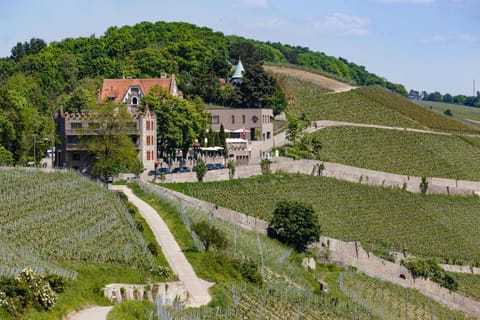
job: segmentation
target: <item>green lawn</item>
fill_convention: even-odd
[[[389,189],[346,182],[328,178],[294,174],[282,174],[218,182],[165,184],[165,186],[201,199],[251,215],[266,219],[270,218],[277,201],[282,199],[301,200],[313,205],[319,217],[322,234],[347,241],[359,241],[371,251],[384,252],[393,249],[399,251],[407,249],[413,254],[425,257],[434,257],[449,261],[479,262],[480,252],[480,241],[478,234],[480,203],[476,197],[428,196],[404,192],[399,189]]]
[[[438,177],[465,180],[480,180],[480,138],[441,135],[389,130],[372,128],[350,127],[331,127],[314,132],[323,145],[320,153],[320,158],[325,161],[338,163],[375,170],[414,176]]]

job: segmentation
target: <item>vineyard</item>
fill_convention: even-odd
[[[452,113],[452,118],[460,120],[465,122],[472,126],[480,127],[480,124],[468,120],[480,121],[480,108],[465,106],[456,104],[436,102],[430,101],[419,101],[418,104],[426,109],[431,110],[443,115],[446,110],[450,109]]]
[[[421,124],[431,129],[454,132],[473,132],[478,133],[480,130],[466,125],[449,117],[435,113],[429,110],[420,107],[416,104],[406,98],[400,96],[385,89],[378,87],[367,87],[359,90],[359,94],[372,101],[390,108],[392,111],[397,112],[410,119],[412,119]]]
[[[467,319],[464,314],[452,310],[426,297],[415,290],[402,287],[389,282],[382,281],[353,271],[341,273],[339,286],[342,292],[349,297],[357,301],[364,307],[381,316],[382,319],[391,320],[414,319],[418,320],[445,319],[455,319],[456,320]]]
[[[0,170],[0,241],[2,245],[0,249],[0,274],[15,274],[20,268],[29,267],[36,270],[53,272],[73,279],[77,273],[59,268],[64,261],[99,263],[111,263],[128,265],[143,270],[150,270],[154,265],[154,260],[147,248],[146,244],[126,209],[114,194],[86,179],[69,172],[47,173],[17,169]]]
[[[278,200],[301,200],[313,205],[318,215],[323,235],[347,241],[359,241],[370,251],[387,252],[392,249],[398,251],[405,249],[418,256],[440,258],[445,261],[478,263],[480,255],[480,241],[478,233],[480,203],[476,197],[427,196],[405,192],[399,189],[382,188],[336,180],[331,178],[318,177],[296,174],[279,174],[246,179],[239,179],[219,182],[166,184],[165,186],[195,197],[254,216],[269,220]]]
[[[383,125],[416,128],[425,128],[416,122],[381,104],[375,102],[361,94],[359,89],[338,93],[326,93],[326,89],[307,81],[296,78],[284,76],[276,76],[283,89],[285,90],[290,102],[287,108],[287,112],[306,120],[331,120]]]
[[[213,300],[209,305],[198,309],[183,309],[180,305],[164,306],[161,296],[153,308],[147,306],[148,311],[142,314],[153,314],[155,319],[271,319],[390,319],[405,319],[405,298],[402,294],[405,289],[366,277],[351,271],[344,272],[338,267],[333,268],[320,266],[315,272],[303,270],[300,266],[300,260],[292,250],[261,235],[238,228],[228,223],[215,219],[208,213],[187,209],[184,203],[166,199],[162,192],[149,184],[140,184],[145,193],[144,198],[150,199],[154,198],[173,206],[187,230],[190,225],[201,220],[206,220],[221,230],[229,240],[229,247],[221,253],[224,259],[235,258],[244,258],[253,259],[260,266],[265,282],[260,286],[240,281],[218,281],[212,289]],[[450,310],[410,289],[408,293],[412,300],[408,304],[408,316],[415,320],[415,315],[429,315],[419,319],[466,319],[462,314]],[[327,281],[330,289],[330,294],[321,294],[318,288],[317,278]],[[195,259],[193,255],[189,255],[189,259]],[[202,250],[200,245],[197,250]]]
[[[480,138],[452,136],[399,131],[371,128],[349,127],[330,127],[318,131],[313,134],[323,143],[320,153],[321,160],[344,164],[352,166],[412,176],[436,177],[467,180],[480,180]]]
[[[405,98],[380,87],[368,87],[335,94],[329,93],[327,89],[307,80],[296,77],[274,74],[289,99],[288,112],[305,120],[331,120],[402,127],[440,130],[452,132],[479,132],[479,130],[463,123],[421,107]]]

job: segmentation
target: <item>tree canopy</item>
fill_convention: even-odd
[[[320,236],[320,228],[317,217],[312,206],[298,201],[289,201],[285,200],[278,203],[274,211],[273,216],[268,226],[267,232],[268,236],[277,239],[286,244],[294,247],[298,252],[304,252],[308,244],[318,240]]]
[[[141,77],[148,78],[159,77],[161,72],[176,73],[179,87],[192,102],[199,98],[208,103],[239,107],[271,107],[277,115],[286,105],[285,96],[274,79],[264,72],[262,63],[291,63],[327,72],[360,85],[379,84],[403,94],[402,86],[391,83],[342,58],[335,58],[319,52],[314,52],[307,48],[278,43],[262,42],[235,36],[225,36],[208,28],[181,22],[143,22],[131,26],[111,27],[101,36],[69,38],[47,44],[44,40],[36,38],[17,43],[12,49],[9,57],[0,58],[0,120],[2,124],[0,134],[0,144],[13,155],[14,164],[21,164],[33,159],[33,135],[40,139],[51,138],[54,126],[52,114],[61,107],[66,111],[75,112],[93,108],[103,78]],[[232,67],[241,58],[246,70],[243,84],[238,87],[228,84],[222,84],[219,79],[231,76]],[[466,103],[474,105],[477,101],[465,97]],[[183,139],[196,136],[184,131]],[[48,146],[41,145],[39,151],[44,152]]]

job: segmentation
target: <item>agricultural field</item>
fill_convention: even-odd
[[[385,106],[398,113],[410,119],[412,119],[424,126],[431,129],[436,130],[452,132],[470,132],[479,133],[480,129],[468,126],[463,123],[423,108],[419,108],[417,104],[407,99],[380,87],[367,87],[365,88],[359,89],[359,93],[366,98],[370,100]]]
[[[443,319],[453,319],[451,320],[469,319],[463,313],[454,311],[436,302],[421,294],[416,290],[408,289],[392,283],[379,280],[357,272],[349,271],[341,273],[339,285],[342,292],[346,295],[357,300],[363,306],[374,313],[379,315],[384,319],[413,319],[420,320]]]
[[[447,178],[465,180],[480,180],[480,138],[442,135],[359,127],[330,127],[318,131],[312,134],[321,142],[320,159],[329,162],[341,163],[346,165],[406,175]]]
[[[287,108],[288,112],[304,120],[331,120],[402,127],[439,130],[453,132],[480,132],[480,129],[469,126],[463,123],[421,107],[405,98],[380,87],[369,87],[333,94],[318,84],[310,81],[306,78],[302,78],[280,74],[274,74],[288,98],[289,104]]]
[[[420,101],[415,104],[417,104],[427,109],[443,115],[446,110],[450,109],[452,113],[452,118],[462,121],[470,126],[480,128],[480,108],[471,107],[462,105],[445,103],[440,102],[426,101]]]
[[[287,112],[303,120],[331,120],[383,125],[416,128],[425,128],[422,125],[379,103],[375,102],[360,94],[360,89],[337,93],[330,93],[325,89],[316,84],[297,78],[280,75],[276,77],[290,102],[287,108]]]
[[[480,251],[480,240],[478,234],[480,204],[477,197],[428,196],[405,192],[399,189],[375,187],[328,178],[295,174],[277,174],[244,179],[240,179],[218,182],[164,184],[168,188],[253,216],[268,220],[271,216],[278,200],[300,200],[313,205],[318,215],[322,234],[346,241],[360,241],[367,250],[374,252],[402,251],[404,249],[417,256],[437,258],[452,263],[479,263]]]
[[[115,194],[93,182],[70,172],[44,173],[32,170],[16,169],[2,170],[0,172],[0,268],[0,276],[14,276],[22,269],[28,267],[40,273],[51,273],[59,275],[68,280],[65,292],[60,295],[57,303],[50,312],[32,311],[24,315],[26,319],[38,320],[59,319],[66,316],[68,312],[89,304],[105,305],[109,303],[101,294],[101,288],[108,283],[145,283],[147,278],[162,280],[149,271],[162,260],[152,256],[143,237],[129,212]],[[7,315],[0,312],[0,319],[10,319]]]
[[[187,209],[180,203],[165,199],[153,186],[134,187],[134,192],[155,207],[160,213],[174,233],[197,273],[216,283],[212,290],[213,300],[209,305],[195,310],[186,310],[178,307],[146,306],[142,309],[136,309],[136,314],[149,314],[148,310],[166,318],[187,319],[319,319],[405,319],[404,304],[403,288],[383,283],[354,272],[344,270],[338,266],[317,264],[316,271],[302,269],[299,264],[303,256],[280,244],[261,235],[238,228],[230,224],[216,219],[204,212]],[[188,230],[190,225],[201,220],[207,220],[225,234],[229,241],[228,247],[217,253],[199,252]],[[450,310],[412,290],[408,290],[412,300],[408,307],[409,315],[429,315],[424,319],[467,319],[463,315]],[[254,260],[265,280],[262,286],[252,284],[231,274],[229,261],[240,258]],[[317,279],[328,283],[329,295],[320,294]],[[117,317],[110,320],[123,319],[120,311]],[[384,303],[383,308],[378,309],[379,303]],[[166,201],[171,209],[165,208]],[[220,263],[221,268],[213,266]],[[384,297],[378,296],[381,291]]]
[[[458,282],[459,286],[458,290],[464,294],[480,301],[480,275],[467,274],[463,273],[450,273],[454,278]]]

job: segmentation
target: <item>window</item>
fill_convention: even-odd
[[[132,105],[138,105],[138,98],[137,97],[133,97],[132,100]]]
[[[269,132],[267,132],[267,140],[271,139],[271,133]]]
[[[150,130],[150,121],[147,120],[146,123],[146,130]]]
[[[67,143],[70,144],[78,144],[78,137],[76,136],[68,136],[67,139]]]
[[[147,136],[146,139],[146,144],[149,145],[150,145],[150,136]]]
[[[232,124],[235,124],[235,116],[233,115],[231,116],[232,120]]]
[[[81,159],[81,154],[79,153],[73,153],[72,156],[72,160],[75,161],[80,161]]]
[[[82,123],[80,122],[72,122],[71,125],[71,129],[81,129],[82,127]]]
[[[242,115],[242,123],[245,124],[246,122],[246,116],[244,115]]]
[[[150,160],[150,153],[151,152],[147,151],[147,161]]]
[[[211,119],[212,123],[213,124],[219,124],[219,116],[217,115],[214,115],[214,117],[213,115]]]

